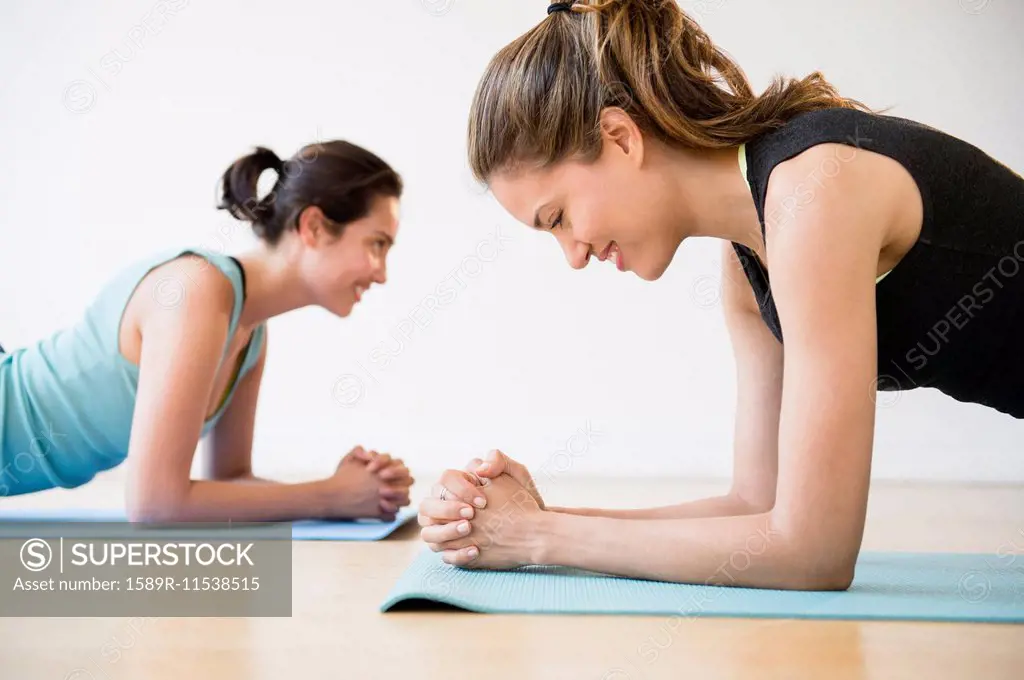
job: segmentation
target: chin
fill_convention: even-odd
[[[672,263],[678,248],[668,251],[664,251],[659,253],[654,257],[638,266],[636,273],[638,277],[646,281],[655,281],[661,278]]]
[[[661,277],[667,269],[667,263],[663,265],[659,263],[659,264],[643,266],[631,271],[636,275],[636,276],[645,281],[652,282],[661,278]]]
[[[354,309],[354,303],[350,301],[346,303],[338,305],[325,306],[325,309],[332,314],[340,318],[345,318],[349,316]]]

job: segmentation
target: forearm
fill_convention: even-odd
[[[199,522],[244,521],[285,521],[322,517],[327,514],[326,487],[322,481],[288,484],[248,478],[236,481],[218,480],[202,480],[189,482],[187,489],[177,498],[166,496],[131,505],[133,518],[142,521]]]
[[[210,479],[213,481],[221,481],[247,484],[268,485],[279,485],[283,482],[255,476],[252,472],[248,472],[241,474],[230,476]]]
[[[671,519],[719,517],[756,514],[761,511],[737,496],[727,495],[705,498],[673,505],[649,508],[629,509],[575,508],[548,507],[548,510],[559,513],[583,516],[625,519]]]
[[[823,590],[842,589],[848,586],[845,565],[833,564],[827,554],[838,554],[828,546],[815,546],[812,553],[774,522],[771,513],[711,518],[623,520],[619,518],[591,517],[543,511],[537,515],[536,542],[530,560],[536,564],[564,566],[628,577],[684,583],[765,588]]]

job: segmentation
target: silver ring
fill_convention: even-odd
[[[441,491],[440,489],[439,497],[442,501],[446,500],[447,488],[442,486]]]

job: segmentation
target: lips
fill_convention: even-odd
[[[623,260],[622,253],[617,244],[615,244],[611,249],[609,255],[610,257],[614,258],[615,263],[619,271],[625,271]]]
[[[611,240],[597,256],[600,261],[605,261],[611,257],[619,271],[625,271],[622,257],[622,253],[617,243]]]
[[[368,287],[358,284],[354,288],[355,294],[355,298],[356,302],[360,301],[363,294]]]

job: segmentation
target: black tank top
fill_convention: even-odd
[[[876,284],[878,360],[878,389],[884,391],[931,387],[959,401],[982,404],[1018,418],[1024,418],[1024,179],[973,145],[925,125],[901,118],[848,109],[828,109],[799,115],[780,128],[756,138],[746,145],[747,176],[765,236],[764,202],[769,176],[776,165],[820,143],[840,143],[882,154],[900,163],[914,177],[923,200],[923,223],[919,239],[896,267]],[[750,248],[732,243],[759,303],[762,318],[781,343],[784,336],[772,297],[768,273]],[[824,183],[852,153],[838,156],[835,169],[823,167],[818,181]]]

